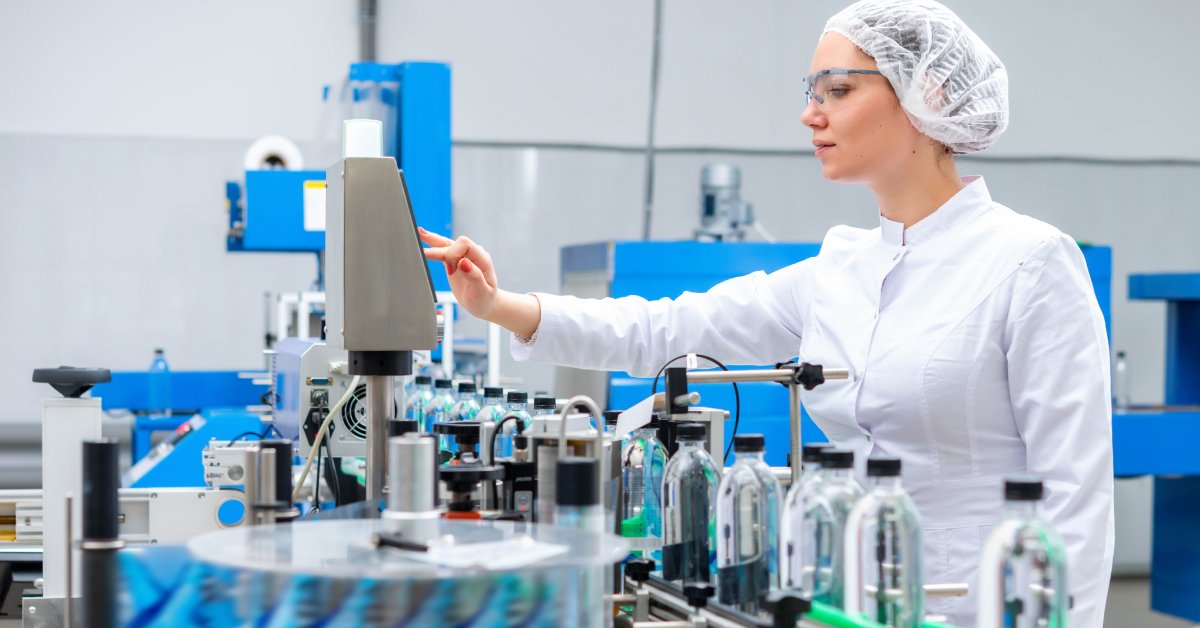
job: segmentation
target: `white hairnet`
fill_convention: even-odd
[[[993,144],[1008,125],[1008,84],[1006,69],[993,51],[951,10],[934,0],[862,0],[844,9],[829,20],[823,31],[842,34],[871,57],[894,88],[902,106],[917,129],[960,154],[980,151]]]

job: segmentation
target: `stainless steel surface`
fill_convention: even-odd
[[[245,461],[244,465],[245,473],[244,487],[246,503],[245,521],[247,525],[257,525],[258,521],[259,505],[261,497],[259,474],[261,468],[260,447],[256,444],[244,449]]]
[[[388,510],[392,512],[423,512],[435,510],[435,503],[434,482],[436,441],[433,437],[410,434],[394,437],[388,440],[389,456],[389,479]]]
[[[388,435],[387,430],[388,422],[394,417],[396,410],[394,392],[395,376],[366,376],[367,409],[367,438],[365,492],[367,500],[376,500],[382,497],[386,476],[387,441]]]
[[[22,620],[20,624],[23,628],[61,628],[71,625],[66,622],[66,600],[62,598],[27,598],[23,603]]]
[[[416,231],[411,205],[395,161],[392,157],[346,158],[332,165],[327,172],[326,278],[327,341],[330,346],[357,351],[431,350],[437,347],[437,317],[434,293]]]
[[[558,445],[536,445],[536,467],[538,476],[537,487],[537,501],[535,513],[537,523],[554,523],[554,518],[556,495],[556,465],[559,458],[558,454],[559,450]]]
[[[276,481],[275,464],[276,450],[267,448],[260,448],[257,455],[258,470],[256,476],[257,481],[256,492],[258,503],[256,508],[257,512],[256,524],[268,525],[276,523],[276,510],[272,506],[276,502],[275,487]]]

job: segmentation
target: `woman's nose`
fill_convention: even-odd
[[[819,109],[816,101],[810,98],[802,111],[801,120],[804,125],[810,128],[816,128],[825,126],[826,120],[823,112]]]

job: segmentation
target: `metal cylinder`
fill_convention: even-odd
[[[538,482],[537,488],[536,521],[540,523],[554,523],[557,463],[559,459],[558,447],[554,445],[541,445],[536,447],[536,459]]]
[[[119,538],[119,503],[118,492],[120,483],[118,463],[119,445],[113,438],[82,442],[83,475],[82,532],[80,550],[82,597],[82,616],[87,618],[85,625],[103,627],[118,625],[118,604],[116,552],[121,545]]]
[[[263,447],[260,443],[257,459],[257,472],[256,501],[253,506],[258,523],[265,524],[272,524],[276,522],[277,506],[275,493],[276,481],[276,453],[274,449]]]
[[[389,472],[388,511],[413,513],[431,511],[435,509],[435,481],[433,476],[436,465],[436,439],[426,435],[409,434],[390,438],[388,442],[389,458]]]
[[[366,490],[366,500],[377,500],[383,497],[383,488],[386,478],[385,474],[387,451],[388,424],[395,414],[394,385],[394,376],[386,375],[370,375],[366,377],[367,413]]]

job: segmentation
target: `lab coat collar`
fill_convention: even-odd
[[[880,215],[880,231],[883,242],[896,246],[915,246],[933,239],[942,233],[950,231],[974,215],[977,211],[990,207],[992,200],[985,182],[981,176],[962,177],[964,187],[933,213],[907,229],[899,222],[893,221]]]

